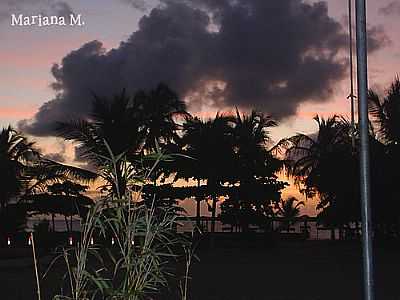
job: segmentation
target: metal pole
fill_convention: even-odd
[[[353,69],[354,71],[353,62],[353,38],[352,17],[352,0],[348,0],[348,7],[349,29],[349,42],[350,70],[350,93],[348,97],[346,98],[350,99],[351,103],[351,134],[352,146],[354,152],[355,146],[355,100],[356,96],[354,94],[354,82]]]
[[[359,126],[360,134],[360,179],[361,201],[362,230],[363,252],[364,291],[366,300],[374,300],[373,259],[372,234],[372,226],[370,204],[370,177],[369,154],[369,131],[368,108],[368,91],[367,68],[367,44],[366,21],[366,0],[356,0],[356,29],[357,51],[357,67],[358,95],[359,99],[358,104]]]

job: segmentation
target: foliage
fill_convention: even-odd
[[[376,132],[377,132],[379,140],[383,142],[388,145],[397,145],[400,141],[400,125],[398,121],[398,118],[400,114],[400,80],[398,76],[396,78],[389,88],[384,98],[380,98],[377,93],[372,90],[369,91],[369,98],[370,102],[369,111],[370,115],[372,118],[373,123],[377,128]]]
[[[289,197],[289,198],[285,200],[281,199],[277,202],[276,202],[274,206],[275,214],[278,216],[283,218],[283,222],[280,228],[284,230],[289,231],[291,224],[292,226],[295,222],[295,218],[300,216],[300,208],[301,206],[305,206],[305,202],[304,201],[300,201],[294,197]]]
[[[68,249],[63,251],[62,255],[67,263],[68,277],[70,281],[71,292],[70,296],[60,295],[54,299],[94,299],[100,292],[103,299],[149,299],[150,295],[158,293],[161,287],[167,287],[169,273],[168,262],[176,256],[177,247],[184,245],[188,246],[188,240],[176,234],[177,220],[177,215],[173,209],[153,206],[147,206],[142,200],[140,189],[130,193],[128,188],[124,194],[120,194],[117,188],[117,194],[111,194],[107,197],[99,201],[90,209],[82,228],[81,241],[75,249]],[[119,162],[125,169],[129,163],[122,155],[115,157],[111,150],[107,162],[113,173],[113,180],[118,181],[116,166]],[[115,242],[115,247],[103,252],[101,246],[90,244],[95,233],[101,234],[105,240],[112,238]],[[145,182],[152,172],[146,172],[145,177],[139,179],[135,173],[123,179],[128,183]],[[159,151],[155,160],[154,170],[158,162],[170,158]],[[88,262],[91,255],[98,261],[99,269]],[[114,186],[119,186],[117,181]]]
[[[270,141],[269,132],[270,128],[276,126],[276,122],[270,117],[256,111],[252,111],[249,115],[241,115],[237,109],[232,133],[233,141],[233,156],[230,163],[234,168],[232,174],[232,178],[228,181],[231,186],[228,193],[228,198],[221,206],[221,217],[223,222],[232,224],[241,225],[242,229],[246,231],[250,224],[265,226],[271,214],[271,203],[278,201],[280,198],[280,190],[284,188],[285,184],[277,179],[276,173],[282,166],[282,162],[274,156],[267,148]]]
[[[372,214],[375,225],[376,236],[382,235],[387,236],[399,236],[400,229],[398,213],[400,206],[397,195],[398,176],[397,175],[400,164],[400,125],[399,121],[400,115],[400,80],[397,76],[382,98],[371,89],[369,93],[369,113],[371,117],[373,129],[375,134],[370,137],[371,161],[371,169],[375,171],[371,175],[371,181],[374,183],[371,188],[372,200]]]
[[[358,173],[358,167],[357,154],[351,146],[351,126],[347,120],[336,116],[326,119],[317,116],[313,119],[317,122],[318,128],[316,134],[310,136],[303,134],[298,134],[280,142],[286,150],[285,154],[287,171],[288,175],[294,177],[296,182],[300,186],[304,187],[304,193],[309,197],[318,196],[319,202],[317,208],[322,210],[320,217],[320,221],[330,226],[337,226],[352,221],[358,221],[360,212],[357,200],[358,186],[354,181]]]
[[[118,188],[123,195],[127,185],[124,172],[133,172],[141,166],[143,153],[154,151],[157,145],[163,147],[177,138],[176,131],[179,126],[175,120],[176,116],[187,114],[185,105],[172,90],[163,84],[159,84],[154,90],[146,91],[139,91],[132,97],[128,97],[124,91],[111,100],[93,95],[94,99],[92,113],[88,119],[73,120],[65,123],[59,123],[57,133],[67,140],[75,141],[78,145],[78,150],[82,158],[87,159],[110,185],[114,195]],[[107,169],[110,149],[115,156],[124,155],[131,164],[125,170],[122,166],[122,162],[118,161],[113,171]],[[114,171],[116,171],[119,186],[115,187],[112,179]]]
[[[0,209],[4,209],[13,197],[16,197],[24,191],[28,184],[30,178],[27,175],[27,169],[34,161],[38,159],[39,155],[37,151],[34,147],[34,143],[28,141],[26,137],[25,137],[10,126],[6,128],[3,128],[0,134],[0,177],[1,182],[0,197]]]

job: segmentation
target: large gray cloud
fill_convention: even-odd
[[[400,2],[398,1],[393,1],[378,10],[382,15],[389,16],[400,16]]]
[[[126,87],[131,94],[139,88],[151,88],[161,81],[168,84],[185,98],[193,111],[207,104],[221,109],[235,105],[245,109],[255,107],[264,110],[279,119],[293,115],[300,103],[310,100],[324,102],[332,95],[335,85],[346,74],[347,62],[343,55],[347,41],[342,25],[328,15],[326,2],[310,3],[298,0],[267,1],[263,0],[178,0],[162,0],[163,4],[155,8],[139,21],[139,29],[117,48],[107,52],[99,41],[89,42],[63,58],[61,64],[51,67],[55,81],[52,86],[57,93],[55,98],[45,103],[33,119],[20,121],[20,129],[35,135],[52,135],[55,121],[86,116],[91,109],[91,92],[106,96],[114,95]],[[379,40],[372,39],[375,43],[374,50],[379,49]]]
[[[33,14],[41,13],[47,15],[68,16],[74,12],[67,2],[60,0],[1,0],[0,5],[0,22],[7,20],[10,20],[12,14],[26,13]]]
[[[367,29],[368,39],[367,37],[368,48],[369,52],[373,52],[378,50],[384,47],[392,45],[392,41],[386,33],[384,28],[383,25],[374,25],[372,26],[368,26]]]
[[[147,1],[145,0],[120,0],[124,3],[130,4],[131,5],[136,9],[140,10],[141,11],[147,11],[150,7]]]

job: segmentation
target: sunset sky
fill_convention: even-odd
[[[272,132],[274,140],[299,132],[311,133],[317,128],[311,118],[316,114],[327,116],[335,113],[348,115],[349,104],[346,98],[349,92],[347,45],[347,0],[310,1],[290,0],[269,1],[263,0],[232,1],[228,0],[104,0],[89,1],[69,0],[1,0],[0,6],[0,126],[11,124],[30,135],[46,153],[62,161],[71,162],[74,157],[74,149],[54,138],[51,129],[53,122],[84,116],[90,109],[90,90],[105,95],[113,95],[125,87],[132,93],[139,88],[152,88],[160,81],[166,82],[186,100],[191,113],[209,117],[219,110],[231,110],[235,105],[245,111],[254,107],[273,115],[281,125]],[[400,25],[400,0],[367,0],[369,37],[369,85],[381,93],[400,71],[400,43],[398,29]],[[85,26],[63,27],[11,26],[11,14],[35,15],[40,13],[50,15],[67,15],[71,12],[82,15]]]

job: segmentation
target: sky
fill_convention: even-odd
[[[308,1],[294,0],[264,1],[260,0],[105,0],[89,1],[67,0],[0,0],[0,127],[10,124],[29,135],[46,154],[61,161],[70,162],[75,158],[74,147],[55,138],[52,130],[55,121],[83,117],[90,111],[91,91],[110,97],[125,87],[131,93],[140,88],[151,88],[161,81],[166,82],[184,98],[191,113],[210,118],[219,110],[231,110],[236,106],[243,111],[255,108],[272,115],[281,124],[270,133],[275,141],[298,132],[311,133],[317,129],[312,117],[317,114],[324,116],[336,114],[349,115],[349,103],[346,99],[349,93],[347,18],[347,0]],[[400,43],[397,30],[400,26],[400,0],[367,1],[369,46],[369,86],[382,93],[400,71]],[[85,26],[11,26],[11,13],[26,15],[50,15],[67,16],[71,13],[81,14]]]

